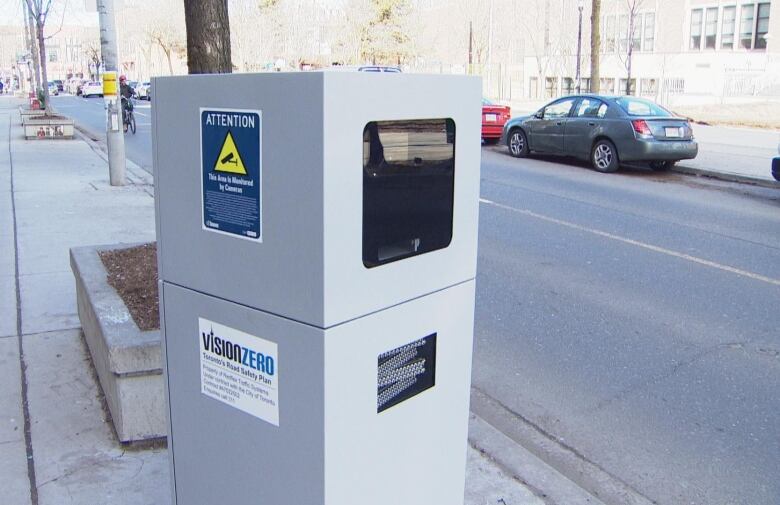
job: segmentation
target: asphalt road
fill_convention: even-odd
[[[500,407],[573,454],[640,495],[661,504],[751,505],[780,503],[780,295],[780,191],[701,180],[685,176],[636,170],[604,176],[581,165],[514,159],[495,148],[483,149],[477,313],[473,386],[499,403]],[[579,482],[578,467],[560,468]]]
[[[613,482],[639,497],[665,505],[775,505],[780,503],[780,302],[780,191],[635,169],[605,176],[580,164],[541,159],[515,160],[499,148],[483,148],[481,218],[473,387],[491,401],[494,416],[530,426],[530,430],[505,432],[608,502],[622,505],[629,501],[602,493]],[[58,96],[55,107],[101,137],[104,119],[101,100]],[[145,102],[137,107],[139,132],[127,138],[127,156],[151,171],[150,110]],[[571,465],[552,454],[564,451],[585,465]],[[594,469],[601,475],[595,478],[582,475]]]

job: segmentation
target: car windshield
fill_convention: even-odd
[[[626,113],[632,116],[646,116],[669,117],[673,117],[673,114],[657,104],[651,101],[632,97],[620,97],[615,100]]]
[[[493,102],[487,99],[483,98],[482,101],[482,105],[485,106],[490,106],[495,105]]]

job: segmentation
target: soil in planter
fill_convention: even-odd
[[[140,330],[147,331],[159,328],[158,283],[156,242],[130,248],[104,251],[99,252],[100,257],[108,272],[108,283],[115,288],[127,307]]]

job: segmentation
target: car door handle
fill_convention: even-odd
[[[557,122],[556,121],[556,125],[560,126],[564,123],[563,122],[559,122],[561,121]]]
[[[588,126],[594,126],[596,125],[595,122],[590,122],[589,121]]]

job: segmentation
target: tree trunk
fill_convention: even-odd
[[[50,101],[46,60],[46,53],[44,35],[44,26],[39,17],[36,21],[36,27],[38,46],[40,58],[41,81],[40,82],[44,97],[44,101],[46,108],[46,115],[51,115],[54,111],[53,107]]]
[[[590,91],[593,93],[599,93],[600,89],[600,47],[601,43],[600,36],[600,22],[601,0],[592,0],[591,29],[591,59],[590,63],[591,69],[591,80]]]
[[[41,62],[39,56],[38,43],[36,42],[38,38],[35,27],[38,25],[34,22],[34,18],[32,12],[27,4],[27,23],[29,31],[30,43],[30,50],[33,63],[33,72],[30,78],[34,88],[32,91],[42,88],[41,79]]]
[[[230,35],[227,0],[184,0],[186,29],[187,35],[187,50],[188,70],[190,74],[213,73],[232,73],[232,65]]]
[[[173,75],[172,61],[171,58],[171,49],[163,46],[160,47],[162,47],[167,59],[167,62],[169,70],[169,75]]]

